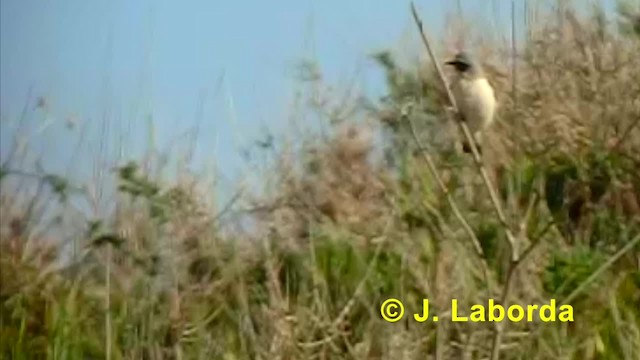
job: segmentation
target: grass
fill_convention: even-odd
[[[640,52],[639,11],[630,3],[620,7],[620,17],[614,21],[597,8],[586,15],[564,6],[531,24],[512,64],[513,49],[486,41],[472,49],[485,64],[499,98],[498,124],[489,132],[490,145],[476,161],[457,152],[453,145],[462,138],[446,116],[446,92],[430,60],[415,64],[414,69],[397,66],[394,55],[385,51],[375,57],[388,79],[388,97],[367,101],[368,126],[351,119],[334,120],[335,108],[324,111],[332,124],[328,137],[308,140],[299,152],[267,144],[263,146],[279,160],[264,174],[265,194],[252,197],[242,192],[220,210],[208,203],[197,181],[169,181],[158,178],[148,164],[132,162],[119,167],[112,180],[117,184],[114,211],[81,224],[68,224],[66,233],[54,239],[40,231],[52,207],[64,224],[72,203],[85,196],[63,176],[25,170],[16,158],[3,162],[0,174],[1,188],[0,354],[7,359],[57,358],[162,359],[385,359],[389,358],[484,359],[640,359],[640,185]],[[466,309],[489,300],[521,305],[568,301],[574,308],[574,322],[468,323],[446,322],[453,297]],[[382,320],[379,306],[388,298],[402,299],[406,309],[405,319],[392,324]],[[443,321],[418,323],[410,316],[420,308],[425,297]],[[455,39],[439,39],[443,49],[454,49]],[[37,191],[25,193],[21,186],[33,180]],[[480,177],[478,163],[487,171],[487,182]],[[72,261],[68,261],[69,243],[75,246]],[[382,142],[375,142],[375,131],[382,133]],[[380,159],[372,156],[377,150],[386,154]],[[495,213],[500,206],[503,220]]]

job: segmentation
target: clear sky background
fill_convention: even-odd
[[[120,156],[126,159],[138,157],[145,150],[149,137],[147,118],[151,117],[155,126],[157,147],[163,150],[179,135],[197,126],[198,132],[195,163],[202,165],[213,160],[229,186],[246,175],[239,149],[257,138],[264,127],[278,131],[285,129],[295,88],[295,64],[309,57],[318,62],[327,83],[341,87],[355,77],[360,89],[374,96],[384,90],[383,74],[367,57],[374,51],[396,47],[403,38],[413,38],[415,30],[411,18],[408,1],[386,0],[289,0],[268,1],[230,0],[191,0],[187,1],[131,0],[90,1],[82,0],[2,0],[0,4],[0,115],[2,119],[2,158],[15,139],[16,121],[25,105],[30,88],[32,97],[25,127],[35,154],[43,155],[46,170],[62,172],[68,170],[80,179],[91,175],[92,166],[107,166]],[[511,2],[507,0],[487,1],[459,1],[462,12],[471,17],[508,30]],[[448,0],[416,0],[429,32],[441,31],[446,13],[459,11],[457,2]],[[38,96],[47,98],[48,112],[31,111]],[[64,125],[70,118],[78,122],[76,130],[68,130]],[[98,153],[106,154],[101,163],[95,163]]]

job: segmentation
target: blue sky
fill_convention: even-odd
[[[45,96],[49,107],[48,114],[30,110],[26,128],[33,136],[31,143],[35,153],[43,155],[49,171],[69,170],[80,178],[89,177],[92,166],[107,166],[121,152],[125,159],[139,156],[145,148],[149,135],[146,119],[151,115],[156,131],[157,147],[163,149],[177,136],[198,124],[198,140],[195,156],[198,165],[213,160],[230,185],[245,172],[239,153],[241,147],[257,137],[263,127],[286,130],[286,120],[296,86],[293,76],[296,63],[305,57],[317,60],[328,84],[342,86],[357,73],[357,84],[372,95],[384,91],[382,73],[366,58],[371,52],[396,46],[403,37],[414,32],[408,1],[354,0],[207,1],[203,0],[178,1],[126,0],[99,1],[73,0],[3,0],[0,4],[0,114],[2,118],[2,155],[3,159],[15,136],[15,122],[25,104],[28,90],[32,88],[32,97]],[[472,17],[508,21],[510,0],[494,1],[460,1],[464,12]],[[446,11],[456,11],[456,1],[416,1],[429,31],[441,30]],[[72,132],[62,125],[67,118],[78,119],[81,126]],[[83,142],[78,145],[80,127],[87,125]],[[95,161],[97,153],[108,154],[100,164]]]

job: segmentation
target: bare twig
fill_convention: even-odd
[[[489,270],[483,250],[479,241],[473,230],[460,211],[443,181],[438,172],[434,162],[431,156],[422,144],[417,135],[413,121],[408,117],[412,135],[430,171],[436,180],[454,214],[469,236],[472,242],[474,249],[479,256],[483,266],[483,272],[485,280],[488,284],[490,277]],[[422,40],[428,51],[438,72],[443,80],[449,98],[454,108],[457,109],[457,105],[449,87],[443,77],[439,62],[435,61],[435,57],[423,30],[422,22],[417,14],[414,4],[411,2],[411,8],[414,19],[418,27]],[[469,135],[468,128],[465,132]]]
[[[494,209],[497,215],[507,239],[511,256],[511,260],[508,268],[507,275],[501,297],[501,304],[507,308],[513,278],[517,267],[522,260],[517,247],[517,239],[507,221],[500,201],[496,191],[490,180],[479,153],[474,138],[471,134],[466,124],[459,115],[457,104],[442,70],[436,58],[424,31],[422,22],[416,11],[415,5],[411,1],[411,8],[412,14],[419,31],[423,43],[428,52],[432,62],[447,93],[449,101],[457,115],[455,120],[464,136],[471,148],[474,163],[482,178],[488,192]],[[503,331],[503,327],[501,323],[496,323],[495,333],[492,346],[491,357],[492,360],[497,360],[499,356]],[[526,237],[526,231],[521,231],[520,235],[524,240]],[[447,116],[451,117],[447,111]]]
[[[517,99],[517,61],[516,24],[515,17],[516,9],[515,0],[511,0],[511,33],[512,59],[512,93],[514,105],[514,108],[517,109],[518,100]]]
[[[481,245],[471,226],[465,218],[455,202],[450,192],[439,174],[432,157],[422,143],[418,136],[413,122],[410,116],[407,116],[412,135],[420,153],[427,164],[428,168],[432,175],[436,180],[437,184],[447,200],[448,203],[454,214],[471,240],[475,251],[482,261],[485,280],[487,283],[489,280],[489,273],[485,255]]]
[[[455,116],[455,120],[470,146],[472,151],[474,163],[478,169],[491,198],[491,201],[506,234],[509,244],[513,261],[517,261],[518,257],[518,253],[516,245],[516,239],[508,224],[498,197],[480,157],[474,138],[471,134],[465,122],[459,116]],[[411,10],[422,40],[436,69],[440,79],[444,86],[448,96],[449,101],[457,115],[458,111],[457,104],[442,70],[440,65],[435,56],[423,29],[423,24],[416,10],[415,6],[412,1],[411,6]]]
[[[234,195],[223,207],[213,218],[213,222],[216,222],[226,215],[227,213],[231,211],[232,207],[234,206],[244,193],[244,189],[243,188],[239,190],[234,194]]]

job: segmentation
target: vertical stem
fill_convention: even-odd
[[[516,11],[516,7],[515,0],[511,0],[511,33],[512,61],[512,93],[514,105],[517,109],[517,70],[516,72],[517,64],[517,56],[516,21],[515,17]]]
[[[500,300],[500,303],[506,310],[509,306],[509,302],[508,302],[514,274],[519,263],[518,261],[511,261],[509,265],[507,276]],[[505,322],[496,322],[495,332],[492,343],[491,360],[498,360],[500,357],[500,349],[504,330]]]
[[[112,329],[110,311],[110,295],[111,283],[110,278],[111,268],[112,250],[111,245],[107,245],[107,250],[106,279],[105,308],[105,350],[106,348],[105,357],[106,360],[111,360],[111,350],[112,338],[111,340]]]

